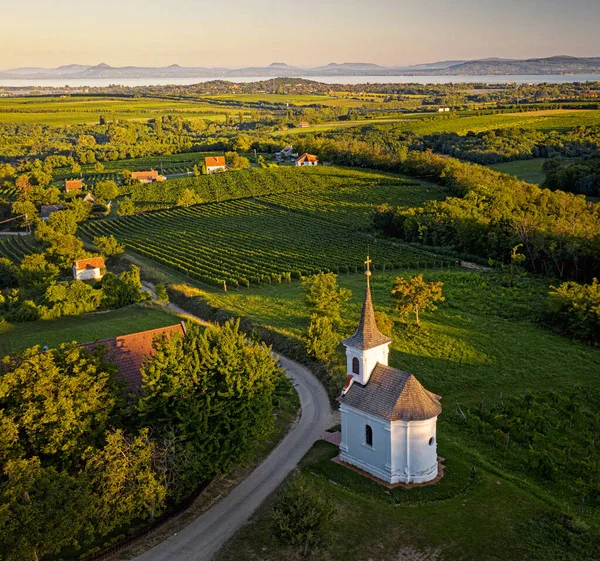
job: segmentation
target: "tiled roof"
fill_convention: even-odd
[[[65,189],[66,191],[83,189],[82,188],[82,184],[83,186],[82,180],[65,180]]]
[[[73,263],[77,271],[82,270],[100,268],[105,268],[105,263],[103,257],[94,257],[90,258],[77,260]]]
[[[440,402],[441,397],[425,389],[413,375],[388,366],[377,363],[366,385],[362,385],[355,380],[345,394],[339,398],[340,403],[346,404],[359,410],[391,421],[414,421],[430,419],[439,415],[442,409]]]
[[[131,177],[132,175],[132,179],[142,180],[151,179],[157,179],[159,174],[158,175],[158,171],[154,170],[149,170],[151,171],[136,171],[132,172]]]
[[[217,157],[205,157],[205,165],[208,167],[219,167],[223,166],[223,168],[226,164],[224,156],[219,156]]]
[[[342,341],[344,345],[361,350],[365,350],[373,348],[383,344],[390,343],[392,339],[382,334],[377,327],[370,289],[369,278],[369,274],[367,277],[367,284],[364,302],[358,328],[352,336]]]
[[[177,333],[184,335],[185,331],[183,323],[174,325],[99,341],[82,345],[91,350],[100,345],[104,345],[108,349],[107,357],[115,362],[118,367],[121,378],[127,385],[130,390],[137,391],[141,388],[141,368],[145,359],[153,355],[154,351],[152,344],[155,338],[164,335],[170,337]]]
[[[52,205],[42,205],[40,209],[40,215],[42,218],[46,218],[50,216],[52,214],[61,210],[63,210],[66,208],[65,205],[61,204],[54,204]]]
[[[305,161],[314,162],[318,162],[318,157],[314,155],[306,153],[304,153],[296,159],[296,163],[297,162],[301,163]]]

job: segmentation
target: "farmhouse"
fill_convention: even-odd
[[[137,180],[141,183],[145,183],[147,184],[155,182],[161,182],[166,180],[166,177],[161,175],[155,170],[151,170],[149,171],[138,171],[132,172],[131,176],[133,180]]]
[[[83,184],[82,180],[65,180],[65,190],[66,192],[78,190],[82,190]]]
[[[412,374],[390,367],[388,361],[390,339],[379,331],[376,322],[370,289],[370,259],[367,257],[367,282],[365,298],[358,328],[352,336],[342,341],[346,348],[347,362],[347,379],[339,399],[341,416],[341,436],[339,461],[358,468],[389,484],[404,483],[424,483],[434,480],[438,475],[436,428],[437,417],[441,413],[440,396],[427,391]]]
[[[440,107],[439,109],[438,107],[438,112],[450,112],[450,108],[448,107]]]
[[[306,128],[310,127],[309,123],[304,121],[299,123],[298,124],[298,128]]]
[[[128,389],[134,392],[138,392],[142,384],[141,369],[145,360],[154,354],[153,342],[158,337],[165,336],[169,338],[176,334],[185,335],[185,327],[183,323],[170,326],[116,337],[82,345],[91,351],[101,345],[107,348],[107,357],[117,365],[120,379],[126,384]]]
[[[224,156],[219,156],[215,157],[205,157],[205,163],[206,169],[209,174],[227,171],[226,162]]]
[[[72,268],[73,272],[73,278],[76,280],[98,280],[102,278],[106,269],[104,259],[101,257],[92,257],[94,258],[81,259],[75,261]]]
[[[66,208],[66,206],[62,204],[55,204],[51,205],[42,205],[40,209],[40,215],[43,221],[47,221],[51,215]]]
[[[314,166],[318,165],[318,160],[317,156],[305,153],[295,159],[295,166]]]
[[[294,153],[294,150],[292,146],[287,146],[280,151],[275,153],[276,159],[279,161],[285,160],[294,159],[298,157],[298,153]]]

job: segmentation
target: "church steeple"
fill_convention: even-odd
[[[371,296],[370,283],[370,278],[372,274],[370,268],[372,262],[369,256],[365,262],[366,267],[365,274],[367,279],[365,297],[358,327],[354,334],[350,337],[342,341],[343,344],[354,349],[367,350],[385,344],[389,343],[393,340],[381,333],[378,329],[376,322],[374,309]]]

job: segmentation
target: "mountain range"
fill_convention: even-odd
[[[518,60],[512,59],[491,58],[475,60],[455,60],[421,64],[403,67],[397,66],[391,67],[368,63],[331,63],[327,65],[310,68],[303,68],[277,62],[265,67],[247,67],[235,69],[219,67],[183,67],[176,64],[165,67],[138,67],[134,66],[114,67],[104,63],[96,65],[86,65],[72,64],[55,68],[26,67],[0,71],[0,79],[63,79],[176,78],[293,77],[367,76],[437,76],[451,75],[462,76],[508,75],[593,74],[600,73],[600,57],[575,57],[563,55],[550,57]]]

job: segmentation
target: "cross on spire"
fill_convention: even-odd
[[[367,255],[367,258],[365,262],[364,262],[366,266],[366,271],[365,273],[367,277],[370,277],[371,275],[370,266],[372,262],[369,255]]]

